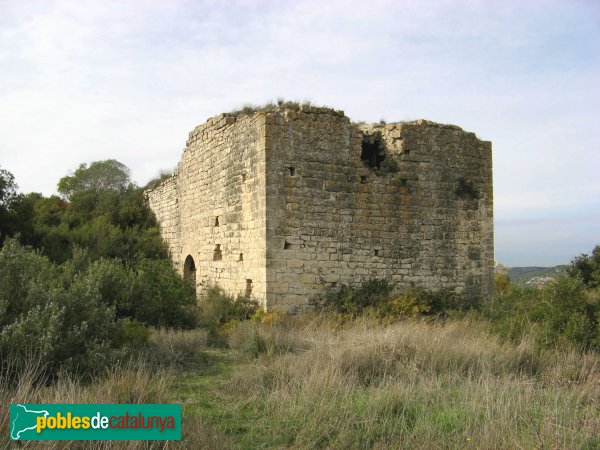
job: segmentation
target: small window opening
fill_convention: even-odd
[[[238,261],[243,261],[243,253],[241,253],[240,252]]]
[[[374,253],[375,256],[379,256],[379,250],[375,250]]]
[[[403,186],[407,186],[407,179],[401,179],[400,181],[400,185]]]
[[[222,259],[222,253],[220,244],[217,244],[214,250],[213,259],[213,261],[221,261]]]
[[[361,179],[361,183],[364,184],[367,182],[367,177],[365,176],[361,176],[360,179]]]
[[[252,279],[246,279],[246,284],[245,295],[247,298],[251,297],[252,291]]]
[[[362,141],[361,160],[370,167],[379,169],[382,163],[385,158],[385,152],[379,136],[364,136]]]
[[[184,265],[184,280],[188,281],[194,290],[195,293],[196,287],[196,269],[194,261],[191,255],[188,255],[185,260]]]
[[[288,167],[290,175],[291,176],[295,176],[295,167]]]
[[[219,218],[220,217],[216,216],[214,226],[217,227],[219,226]]]
[[[409,155],[410,153],[410,149],[403,149],[403,153],[406,155]]]
[[[242,182],[245,182],[246,180],[246,175],[244,172],[242,175]]]
[[[287,241],[285,241],[284,244],[284,249],[286,250],[291,248],[291,244]]]

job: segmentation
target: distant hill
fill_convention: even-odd
[[[535,266],[525,267],[513,267],[509,268],[509,275],[512,282],[518,285],[543,285],[555,276],[563,272],[567,266],[565,265],[557,265],[559,266],[547,267],[539,267]]]

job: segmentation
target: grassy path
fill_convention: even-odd
[[[262,429],[257,425],[260,418],[256,416],[256,409],[247,398],[243,398],[229,390],[231,378],[236,368],[244,364],[244,360],[237,351],[225,349],[207,349],[202,354],[202,360],[197,369],[180,372],[171,388],[172,400],[183,404],[183,428],[185,445],[190,448],[271,448]]]

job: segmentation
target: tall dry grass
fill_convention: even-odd
[[[600,448],[600,359],[597,354],[583,353],[571,348],[549,350],[537,345],[532,338],[526,337],[517,345],[507,343],[490,334],[478,323],[459,321],[431,323],[415,321],[383,326],[373,322],[359,321],[338,331],[336,323],[319,318],[299,325],[292,318],[279,324],[246,326],[237,332],[233,343],[263,339],[262,349],[293,348],[292,352],[272,351],[244,366],[234,376],[230,388],[244,395],[246,405],[256,405],[257,416],[272,434],[290,437],[280,444],[295,448]],[[285,335],[285,343],[278,347],[276,337]]]
[[[0,411],[0,448],[89,449],[147,449],[181,447],[195,449],[200,437],[195,435],[197,418],[192,418],[184,432],[186,439],[184,443],[174,442],[137,441],[133,442],[117,441],[90,442],[50,441],[39,442],[31,441],[9,442],[9,404],[14,403],[141,403],[167,403],[171,401],[169,391],[175,375],[172,369],[187,366],[206,345],[207,333],[202,330],[181,331],[171,330],[155,330],[152,335],[150,348],[130,360],[112,367],[108,372],[85,384],[72,377],[64,376],[50,384],[44,382],[42,368],[33,357],[18,378],[0,375],[0,401],[3,407]]]

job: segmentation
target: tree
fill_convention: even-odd
[[[597,245],[593,250],[591,255],[585,254],[575,257],[567,268],[567,274],[571,277],[580,278],[586,286],[592,288],[600,286],[600,245]]]
[[[17,186],[14,180],[14,176],[8,171],[0,167],[0,244],[1,246],[7,235],[11,234],[11,215],[14,202],[17,197]]]
[[[510,279],[509,273],[509,269],[505,266],[501,264],[496,262],[494,272],[494,292],[500,294],[505,294],[511,291],[513,286]]]
[[[0,167],[0,207],[7,208],[9,207],[11,203],[16,197],[18,188],[14,180],[14,176],[8,171]]]
[[[93,191],[97,193],[102,192],[124,192],[131,183],[130,171],[128,167],[117,161],[112,159],[110,160],[92,162],[89,166],[85,163],[81,164],[73,174],[64,177],[60,179],[57,189],[60,194],[69,199],[76,193]]]

